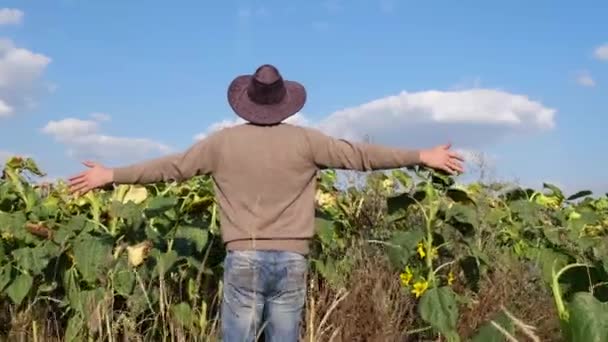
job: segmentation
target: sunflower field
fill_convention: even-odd
[[[318,175],[316,233],[310,256],[309,294],[302,320],[302,341],[608,341],[608,195],[595,196],[589,190],[567,195],[550,183],[538,190],[500,184],[473,183],[459,186],[452,178],[420,167],[368,175],[363,186],[339,186],[335,171],[324,171]],[[0,183],[0,340],[35,341],[219,341],[222,264],[225,255],[211,177],[198,177],[184,183],[112,186],[74,198],[63,182],[41,183],[34,180],[45,175],[32,159],[15,157],[6,160]]]

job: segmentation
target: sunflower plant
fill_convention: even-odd
[[[389,258],[401,269],[399,280],[406,291],[419,301],[418,306],[419,314],[433,329],[452,341],[457,341],[456,326],[458,314],[458,295],[450,288],[457,280],[457,266],[467,259],[478,260],[475,255],[478,214],[475,202],[466,189],[456,186],[451,178],[431,170],[419,168],[413,170],[417,177],[422,179],[409,191],[388,198],[387,202],[389,222],[398,228],[389,243]],[[407,179],[404,171],[397,179]]]

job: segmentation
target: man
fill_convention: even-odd
[[[208,174],[213,177],[220,211],[221,234],[228,252],[225,260],[224,289],[221,317],[223,341],[232,342],[253,341],[263,327],[267,341],[296,342],[299,337],[299,325],[306,294],[307,256],[310,238],[314,235],[314,201],[317,171],[326,168],[346,169],[364,171],[397,168],[419,164],[453,173],[463,172],[461,156],[449,150],[449,145],[422,150],[405,150],[369,144],[358,144],[329,137],[314,129],[295,126],[282,121],[302,110],[306,100],[306,89],[297,82],[284,80],[277,69],[271,65],[261,65],[253,75],[243,75],[234,79],[228,89],[228,102],[236,114],[245,119],[247,123],[218,131],[199,141],[184,152],[129,166],[110,169],[92,162],[84,162],[89,169],[69,179],[72,192],[83,193],[110,183],[125,184],[143,184],[162,181],[182,181],[197,175]]]

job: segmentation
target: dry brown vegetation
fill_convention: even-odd
[[[314,341],[387,341],[424,341],[422,334],[407,334],[424,327],[416,312],[416,302],[411,295],[403,291],[398,281],[398,274],[392,270],[386,260],[376,257],[368,257],[360,260],[349,282],[349,287],[342,292],[325,287],[315,287],[307,307],[306,318],[303,341],[311,341],[311,335]],[[490,274],[487,279],[482,279],[478,294],[469,294],[474,300],[469,306],[462,305],[459,321],[459,332],[464,340],[473,336],[479,327],[504,307],[523,322],[536,327],[536,334],[543,341],[559,341],[559,323],[554,305],[550,293],[540,285],[534,275],[530,274],[524,266],[516,264],[508,268],[500,269]],[[464,287],[457,283],[454,288],[461,293],[465,291]],[[334,308],[330,309],[338,299],[342,299]],[[309,324],[311,315],[314,317],[313,324]],[[323,334],[316,333],[320,328],[324,330]],[[527,341],[521,334],[521,341]],[[324,318],[324,325],[319,326]],[[314,308],[309,304],[314,302]]]

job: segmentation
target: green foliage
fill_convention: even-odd
[[[395,279],[416,304],[420,328],[413,329],[423,338],[436,340],[437,334],[449,341],[461,341],[457,328],[462,306],[472,302],[483,278],[502,266],[500,256],[529,265],[552,291],[566,341],[603,341],[608,339],[607,313],[608,285],[608,196],[595,197],[587,190],[568,195],[552,184],[544,184],[542,191],[481,184],[458,185],[450,176],[422,168],[371,174],[364,188],[338,189],[336,172],[328,171],[319,174],[316,198],[316,234],[312,244],[311,264],[323,283],[335,288],[347,288],[354,265],[353,252],[372,249],[384,254],[396,269]],[[104,339],[107,322],[114,322],[113,330],[137,329],[149,340],[166,339],[169,330],[159,325],[158,317],[200,335],[209,327],[209,316],[218,314],[208,307],[221,291],[223,253],[212,181],[203,176],[180,184],[124,185],[92,192],[78,198],[69,195],[65,183],[34,185],[28,177],[44,175],[31,159],[10,158],[6,164],[0,184],[0,302],[14,307],[15,311],[24,311],[35,305],[52,306],[62,321],[62,332],[66,340]],[[500,312],[476,331],[473,341],[505,341],[505,335],[513,332],[515,323]]]
[[[190,305],[198,306],[211,301],[213,293],[191,296],[179,290],[194,279],[200,280],[193,284],[190,293],[201,293],[201,286],[220,283],[222,254],[218,252],[217,233],[209,230],[217,226],[212,187],[210,181],[197,179],[183,185],[120,186],[88,193],[80,198],[69,195],[65,183],[34,185],[26,178],[28,174],[43,175],[31,159],[11,158],[6,164],[0,184],[1,197],[0,204],[0,301],[10,300],[13,304],[26,310],[31,303],[59,305],[66,327],[63,333],[67,340],[101,337],[103,315],[109,315],[113,307],[120,308],[115,314],[127,309],[131,321],[161,312],[169,312],[182,322],[189,314]],[[149,329],[150,338],[155,339],[159,330]],[[173,302],[182,304],[169,306]]]

